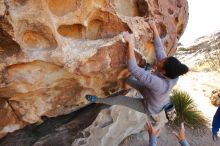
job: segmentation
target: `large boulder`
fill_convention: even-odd
[[[213,105],[218,107],[219,105],[220,107],[220,90],[213,90],[210,97],[211,102]]]
[[[41,117],[53,117],[72,112],[88,104],[84,97],[88,93],[97,95],[103,97],[107,96],[123,89],[122,85],[124,79],[123,74],[127,72],[126,65],[126,56],[127,45],[121,41],[120,33],[126,31],[133,32],[136,42],[137,59],[139,64],[144,60],[151,63],[155,61],[155,56],[152,31],[147,22],[150,17],[155,19],[168,56],[174,54],[176,50],[176,45],[186,26],[188,18],[188,5],[186,0],[97,0],[5,0],[0,0],[0,108],[0,138],[8,133],[21,128],[31,123],[42,122]]]

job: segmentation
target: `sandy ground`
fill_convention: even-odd
[[[190,146],[220,146],[220,141],[216,142],[213,141],[211,136],[211,132],[210,129],[202,130],[195,130],[188,128],[186,128],[186,136],[188,143],[189,141]],[[164,127],[162,130],[162,131],[158,140],[158,142],[157,146],[180,146],[180,145],[176,138],[173,134],[173,130],[172,129],[168,127]],[[118,146],[147,146],[149,145],[148,140],[148,133],[145,131],[141,132],[143,133],[136,134],[131,136],[125,141]],[[177,131],[176,129],[175,131]]]

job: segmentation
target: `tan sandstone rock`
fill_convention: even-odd
[[[126,65],[126,54],[127,46],[120,40],[120,33],[126,31],[132,32],[135,36],[138,62],[141,63],[143,59],[152,63],[155,58],[152,36],[152,31],[146,21],[152,16],[155,20],[168,55],[172,55],[176,50],[176,45],[186,26],[188,18],[188,5],[186,0],[78,0],[1,0],[0,3],[0,97],[0,136],[13,131],[31,123],[41,122],[41,117],[44,116],[52,117],[68,113],[86,105],[87,101],[83,98],[87,94],[95,94],[99,96],[105,97],[122,89],[123,79],[122,73],[127,72]]]
[[[87,146],[118,146],[123,140],[127,138],[127,136],[141,132],[144,128],[144,126],[149,117],[144,114],[124,106],[120,106],[114,105],[116,106],[111,106],[111,108],[105,109],[100,112],[92,124],[88,127],[81,131],[82,135],[77,136],[72,142],[72,146],[80,146],[78,145]],[[127,94],[125,95],[133,98],[141,98],[141,94],[134,89]],[[162,120],[158,126],[159,127],[163,127],[165,123]]]
[[[211,103],[215,106],[220,106],[220,90],[213,90],[210,97]]]
[[[72,146],[77,146],[81,145],[86,146],[118,146],[123,139],[124,139],[129,135],[133,134],[138,133],[142,130],[147,119],[146,115],[142,113],[137,112],[126,107],[120,106],[113,106],[113,108],[112,109],[108,109],[102,110],[94,122],[89,127],[82,131],[82,133],[89,133],[89,136],[85,136],[81,137],[78,138],[73,141]],[[128,128],[131,127],[133,128]]]

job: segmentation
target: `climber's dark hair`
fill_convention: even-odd
[[[163,67],[166,73],[164,75],[169,78],[174,79],[188,72],[189,70],[189,69],[186,65],[181,63],[177,58],[173,57],[167,57],[164,63],[164,67]]]

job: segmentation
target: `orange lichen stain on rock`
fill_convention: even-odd
[[[22,20],[24,21],[20,21],[20,31],[21,39],[24,44],[26,49],[55,49],[58,45],[56,40],[54,36],[52,31],[51,31],[50,27],[42,23],[37,21],[31,22],[27,20]]]
[[[84,39],[85,37],[86,29],[83,25],[79,24],[73,24],[71,25],[62,25],[58,27],[58,31],[60,35],[67,37],[72,37],[78,39]]]
[[[52,47],[48,39],[41,35],[36,32],[28,31],[24,33],[23,40],[29,49],[30,48],[48,48],[50,49]]]
[[[58,16],[62,16],[70,12],[72,12],[76,10],[80,5],[81,0],[48,0],[48,6],[50,10],[53,14]]]
[[[96,19],[91,21],[90,21],[88,26],[89,26],[87,30],[86,37],[86,38],[94,40],[100,38],[101,33],[103,25],[104,25],[104,22],[100,20]]]

